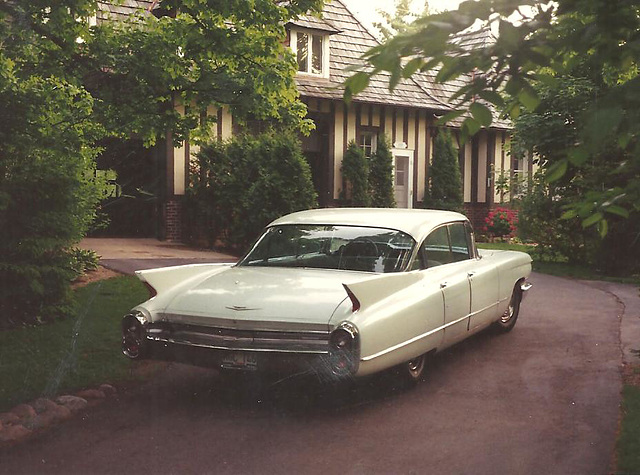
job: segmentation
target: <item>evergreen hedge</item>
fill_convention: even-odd
[[[424,204],[425,208],[463,212],[464,207],[462,183],[461,175],[456,150],[453,145],[450,132],[446,130],[440,130],[435,138],[432,162],[426,178]]]
[[[393,179],[393,156],[390,149],[390,144],[387,137],[384,135],[379,138],[376,151],[371,157],[369,161],[369,187],[371,198],[371,207],[396,207]]]
[[[371,197],[369,191],[369,164],[362,148],[353,141],[350,141],[342,162],[342,173],[345,184],[345,186],[341,193],[341,200],[345,206],[362,207],[367,207],[371,205]]]
[[[293,132],[272,130],[257,136],[241,135],[227,142],[214,142],[203,146],[197,156],[197,164],[191,175],[191,183],[188,196],[192,233],[203,232],[212,247],[219,240],[224,247],[239,250],[244,249],[270,221],[285,214],[317,206],[317,196],[313,186],[310,168],[302,153],[299,140]]]

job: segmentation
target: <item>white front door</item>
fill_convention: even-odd
[[[393,149],[392,153],[394,157],[394,183],[396,206],[399,208],[412,208],[413,202],[413,151],[404,149]]]

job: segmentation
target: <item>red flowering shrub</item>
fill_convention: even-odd
[[[493,237],[511,237],[515,235],[517,222],[517,214],[512,210],[500,207],[491,210],[485,220],[485,226],[483,231]]]

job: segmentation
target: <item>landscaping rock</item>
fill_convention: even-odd
[[[59,396],[56,400],[58,404],[67,408],[72,412],[77,412],[85,408],[88,404],[87,400],[80,397],[68,395]]]
[[[4,425],[8,425],[15,424],[19,423],[20,419],[17,415],[11,412],[6,412],[8,413],[0,413],[0,422]]]
[[[77,396],[81,398],[89,400],[104,399],[106,397],[104,392],[100,390],[94,389],[87,389],[77,393]]]
[[[111,385],[107,384],[103,384],[99,386],[99,390],[103,392],[104,393],[106,397],[111,397],[116,396],[117,392],[116,388]]]
[[[33,403],[33,407],[38,415],[47,411],[55,410],[58,405],[49,399],[43,398],[39,398]]]
[[[18,424],[14,425],[5,425],[0,432],[0,442],[13,442],[21,439],[29,435],[31,431],[23,426]]]
[[[36,411],[32,406],[25,404],[20,404],[12,409],[11,412],[16,415],[19,419],[23,420],[30,419],[36,416]]]
[[[71,412],[68,408],[55,404],[52,407],[50,404],[47,410],[38,414],[32,419],[23,424],[29,429],[39,429],[47,427],[56,422],[67,419],[71,416]]]

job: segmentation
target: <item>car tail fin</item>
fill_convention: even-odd
[[[420,281],[421,277],[418,272],[411,272],[407,273],[394,273],[381,275],[376,277],[358,282],[343,285],[352,303],[352,307],[354,312],[374,305],[379,302],[395,294],[403,289]]]

